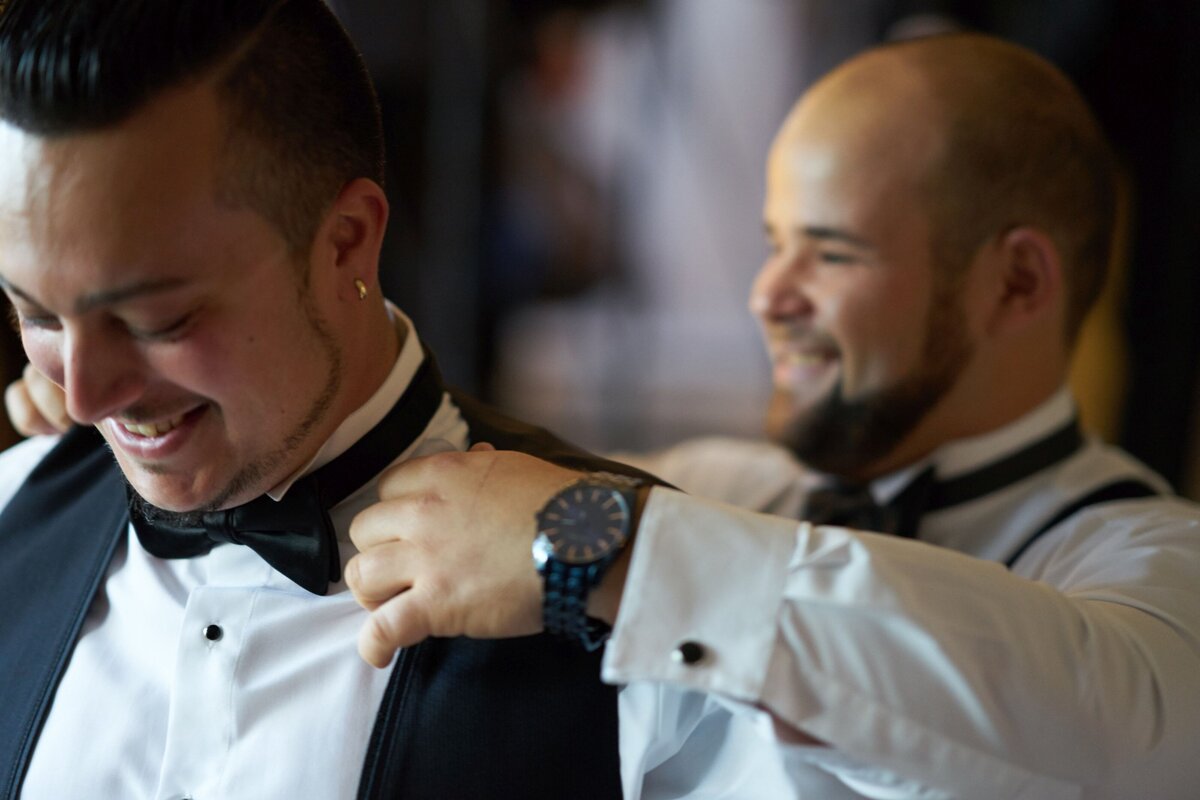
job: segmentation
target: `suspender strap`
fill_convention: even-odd
[[[1140,479],[1125,479],[1105,485],[1078,499],[1058,512],[1027,538],[1005,562],[1006,566],[1011,569],[1019,558],[1038,540],[1050,530],[1086,507],[1116,500],[1133,499],[1155,496],[1159,493]]]
[[[965,475],[935,482],[924,509],[925,513],[936,511],[980,498],[1017,482],[1051,466],[1058,464],[1076,453],[1083,446],[1084,441],[1076,419],[1072,418],[1069,422],[1046,437],[999,461]]]

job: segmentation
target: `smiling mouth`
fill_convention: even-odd
[[[138,436],[149,438],[154,438],[164,435],[180,425],[187,416],[187,411],[169,419],[150,423],[130,423],[122,422],[118,423],[123,429]]]

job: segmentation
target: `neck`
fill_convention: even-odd
[[[403,343],[408,338],[408,328],[400,318],[393,321],[381,300],[377,308],[370,309],[371,319],[364,319],[357,336],[343,340],[341,375],[338,394],[319,431],[309,438],[305,447],[289,460],[289,466],[266,491],[273,496],[281,495],[299,477],[313,465],[314,460],[352,415],[366,404],[384,384],[396,363]]]
[[[978,376],[966,374],[891,452],[869,465],[852,477],[857,480],[871,480],[904,468],[925,458],[938,449],[954,441],[983,435],[1004,427],[1028,414],[1051,398],[1066,381],[1065,366],[1060,369],[1050,369],[1026,362],[1023,366],[1009,365],[981,370]]]
[[[356,410],[366,403],[381,387],[393,368],[408,334],[408,327],[402,319],[392,319],[384,302],[378,299],[366,310],[360,323],[343,345],[343,387],[325,439]]]

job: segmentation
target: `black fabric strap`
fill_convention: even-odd
[[[937,480],[933,467],[925,468],[891,501],[881,506],[876,505],[868,486],[837,483],[811,491],[806,499],[801,518],[817,524],[829,524],[894,534],[907,538],[915,538],[922,515],[978,499],[1009,486],[1068,458],[1080,449],[1084,440],[1073,418],[1069,423],[1015,453],[972,472],[946,480]]]
[[[1048,436],[1013,454],[978,470],[950,479],[936,481],[931,490],[925,512],[936,511],[979,498],[1012,484],[1061,461],[1073,454],[1083,445],[1083,439],[1076,420],[1072,419],[1069,423]]]
[[[400,399],[376,425],[342,454],[312,474],[325,508],[332,508],[385,469],[424,432],[441,404],[444,388],[432,355],[427,350],[422,362]]]
[[[1061,509],[1025,539],[1004,564],[1011,569],[1019,558],[1037,541],[1050,530],[1087,507],[1107,502],[1126,499],[1135,499],[1159,495],[1157,491],[1141,480],[1135,479],[1127,479],[1108,484],[1087,494]]]

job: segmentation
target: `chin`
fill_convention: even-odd
[[[152,484],[130,482],[132,487],[142,499],[151,505],[163,510],[182,513],[209,509],[211,506],[201,494],[168,490]]]
[[[122,470],[129,485],[146,502],[160,509],[173,512],[188,512],[212,509],[216,507],[215,502],[221,493],[218,488],[205,486],[198,482],[195,473],[183,476],[150,470],[143,467],[135,467],[131,470],[121,463]]]

